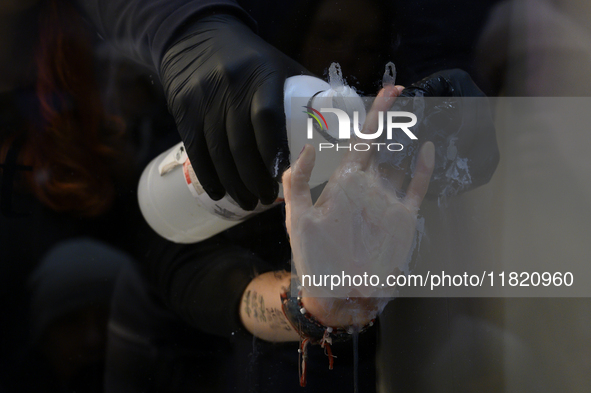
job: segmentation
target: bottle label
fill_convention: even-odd
[[[262,205],[260,202],[253,211],[249,211],[243,210],[227,193],[222,199],[215,201],[209,197],[198,180],[196,175],[189,160],[187,158],[183,165],[183,172],[186,183],[191,193],[200,203],[204,207],[211,213],[219,217],[227,220],[236,221],[244,220],[250,216],[264,211],[283,201],[283,198],[278,198],[274,204],[270,205]]]
[[[186,183],[192,195],[211,213],[217,216],[228,220],[237,221],[243,220],[255,212],[252,212],[243,210],[237,203],[226,194],[223,198],[217,201],[211,199],[200,184],[189,160],[187,159],[183,165],[183,172]]]

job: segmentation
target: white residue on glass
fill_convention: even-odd
[[[385,70],[382,81],[382,84],[385,88],[385,86],[390,85],[394,86],[395,85],[396,77],[396,68],[393,62],[388,62],[385,67]]]
[[[332,63],[329,68],[329,84],[332,89],[338,91],[342,89],[346,85],[342,74],[341,66],[337,63]]]

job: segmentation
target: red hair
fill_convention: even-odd
[[[46,0],[40,15],[39,40],[35,56],[37,77],[36,88],[41,124],[27,125],[16,132],[26,132],[24,143],[20,150],[20,162],[33,167],[33,171],[25,174],[26,186],[41,203],[56,211],[71,212],[84,216],[96,216],[106,211],[114,200],[113,165],[117,160],[117,150],[112,146],[122,130],[121,123],[106,115],[96,81],[92,50],[87,30],[82,19],[68,2],[59,0]],[[9,146],[18,135],[14,135],[8,140],[2,141],[0,156],[5,157]]]

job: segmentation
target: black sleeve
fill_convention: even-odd
[[[242,327],[239,315],[239,307],[243,292],[252,279],[257,275],[277,268],[251,251],[229,240],[222,234],[196,244],[175,244],[160,237],[146,225],[139,236],[137,245],[141,248],[140,263],[148,280],[167,305],[172,309],[184,320],[205,333],[221,336],[228,336]]]
[[[233,0],[71,0],[93,24],[101,36],[135,60],[151,67],[158,68],[162,57],[167,49],[173,42],[176,35],[187,23],[203,14],[212,12],[223,13],[230,13],[238,16],[253,28],[256,24],[245,11]]]

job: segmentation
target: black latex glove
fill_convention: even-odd
[[[489,101],[464,70],[454,69],[435,73],[408,87],[401,93],[401,97],[450,97],[446,99],[420,100],[399,100],[400,105],[417,115],[418,119],[416,135],[421,144],[428,140],[433,141],[436,147],[436,156],[435,167],[428,193],[432,196],[450,196],[487,183],[491,178],[499,162],[499,154]],[[462,166],[467,158],[467,170]],[[466,97],[480,97],[476,99],[463,99]]]
[[[222,198],[226,192],[244,209],[253,210],[259,200],[265,204],[270,204],[276,199],[278,188],[277,182],[289,164],[289,149],[286,131],[283,90],[286,78],[297,74],[308,73],[303,67],[264,41],[236,17],[229,15],[212,15],[200,19],[184,33],[182,38],[169,48],[163,58],[160,72],[170,111],[176,120],[177,126],[186,147],[189,158],[198,178],[208,195],[215,200]]]

